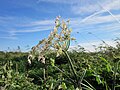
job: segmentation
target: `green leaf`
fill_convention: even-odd
[[[112,65],[108,64],[106,66],[108,72],[112,71],[111,70],[111,66]]]
[[[106,59],[102,57],[98,57],[105,62],[106,64],[107,62],[106,67],[107,71],[110,72],[111,70],[111,66],[107,59]]]
[[[67,40],[66,43],[66,48],[64,49],[68,50],[70,45],[70,40]]]
[[[101,76],[96,74],[93,74],[94,77],[95,75],[96,80],[98,83],[99,84],[103,84],[104,82],[105,81],[101,80]]]
[[[108,64],[109,62],[103,57],[99,56],[99,58]]]
[[[67,88],[66,84],[63,82],[62,81],[62,85],[61,85],[63,89],[64,90],[68,89]]]
[[[120,87],[120,85],[114,86],[117,87],[115,88]]]
[[[100,75],[95,75],[96,79],[96,80],[98,83],[99,84],[103,83],[102,82],[100,78]]]
[[[2,70],[1,72],[0,70],[0,75],[3,74]]]
[[[78,87],[74,90],[80,90]]]
[[[53,90],[53,83],[51,83],[50,88],[50,90]]]
[[[52,66],[56,66],[53,64],[55,64],[55,60],[52,58],[50,58],[50,63]]]

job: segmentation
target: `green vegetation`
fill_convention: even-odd
[[[105,46],[101,46],[97,48],[97,52],[86,52],[84,48],[78,46],[77,50],[68,51],[70,45],[70,41],[75,39],[70,37],[71,31],[68,26],[69,26],[69,21],[67,21],[67,25],[64,21],[60,22],[59,17],[58,17],[55,22],[56,23],[55,27],[53,31],[47,39],[44,39],[37,44],[37,45],[33,47],[30,53],[14,52],[0,52],[0,90],[120,90],[120,46],[119,39],[116,40],[116,47],[113,47],[106,44]]]

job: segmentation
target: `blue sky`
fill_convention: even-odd
[[[47,37],[51,30],[53,30],[55,18],[60,15],[64,20],[70,19],[70,27],[73,29],[72,36],[76,38],[78,44],[85,47],[86,49],[93,50],[92,44],[93,45],[97,45],[103,42],[101,40],[107,41],[105,42],[110,45],[114,45],[113,39],[117,38],[115,37],[120,37],[120,0],[0,0],[0,50],[7,50],[8,46],[12,50],[16,50],[19,45],[24,52],[28,47],[28,46],[31,47],[37,44],[39,40],[43,39],[43,38]],[[72,41],[71,47],[76,45],[76,43]],[[93,34],[89,34],[90,31]]]

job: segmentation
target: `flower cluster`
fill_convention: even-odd
[[[30,61],[30,57],[31,58],[35,56],[39,57],[38,58],[38,61],[40,61],[45,64],[45,57],[44,57],[47,51],[51,49],[52,48],[57,51],[57,55],[58,57],[61,53],[62,55],[62,50],[68,50],[68,49],[70,45],[70,40],[71,40],[75,39],[70,37],[72,29],[70,29],[68,28],[69,22],[70,20],[67,21],[67,25],[65,21],[60,22],[60,16],[58,16],[55,21],[55,26],[53,30],[48,37],[49,38],[46,38],[40,41],[37,45],[33,47],[28,57],[28,62],[31,63]]]

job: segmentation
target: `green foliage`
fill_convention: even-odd
[[[26,77],[24,73],[21,73],[17,72],[13,69],[12,68],[13,64],[11,60],[10,62],[8,59],[8,62],[4,64],[4,65],[0,67],[0,89],[3,90],[38,90],[39,88],[39,86],[38,86],[31,82],[34,80],[32,78],[28,78],[27,75]]]
[[[15,90],[19,89],[20,90],[25,88],[25,90],[38,90],[36,89],[45,90],[56,90],[59,88],[64,88],[66,90],[73,90],[78,88],[74,86],[76,85],[72,83],[71,84],[72,80],[71,79],[75,80],[74,75],[70,73],[71,71],[68,60],[64,53],[62,56],[56,57],[56,56],[55,52],[51,51],[50,50],[46,57],[46,66],[47,64],[46,73],[46,81],[44,81],[43,74],[43,72],[44,64],[38,61],[33,61],[31,65],[27,64],[27,54],[21,53],[21,56],[18,52],[17,54],[14,53],[12,54],[8,52],[7,55],[8,56],[6,60],[5,56],[6,57],[5,53],[2,52],[0,55],[1,55],[1,59],[0,74],[0,84],[1,88],[5,88],[8,90]],[[74,63],[74,68],[76,69],[77,77],[79,76],[81,76],[77,79],[82,80],[82,81],[81,85],[83,90],[85,89],[98,90],[108,90],[112,89],[119,90],[120,86],[120,69],[119,65],[120,65],[119,57],[118,57],[120,54],[115,54],[120,49],[115,49],[115,52],[112,53],[117,56],[109,58],[109,54],[111,53],[110,51],[108,54],[104,54],[110,50],[107,50],[103,52],[94,52],[90,53],[81,51],[74,51],[68,52],[68,53],[72,60],[73,65]],[[16,62],[18,65],[18,72],[16,72]],[[83,77],[83,81],[82,79],[80,77]],[[15,58],[14,54],[15,55],[17,56]],[[86,74],[85,72],[86,69]],[[51,57],[51,61],[50,59]],[[22,61],[22,65],[21,63]],[[6,84],[6,88],[5,86]]]

